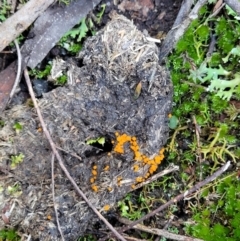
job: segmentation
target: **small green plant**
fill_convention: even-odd
[[[63,36],[59,42],[60,47],[61,46],[71,53],[74,54],[78,53],[81,50],[82,46],[82,42],[85,37],[86,37],[88,32],[89,32],[89,28],[86,23],[86,18],[83,18],[77,26],[69,31]]]
[[[65,85],[67,82],[67,75],[63,75],[59,77],[58,77],[56,81],[55,82],[56,85]]]
[[[226,139],[222,138],[223,139],[223,144],[221,145],[216,145],[216,144],[221,138],[221,136],[224,136],[224,129],[220,128],[219,128],[215,135],[214,139],[213,139],[209,145],[203,146],[201,148],[201,152],[203,153],[203,157],[205,161],[209,155],[214,162],[214,164],[212,168],[214,172],[215,170],[215,168],[219,162],[220,161],[224,163],[226,158],[225,157],[226,153],[229,157],[231,157],[233,162],[236,163],[236,158],[237,158],[229,149],[235,146],[228,145],[227,147],[227,143]]]
[[[0,4],[0,22],[2,22],[6,20],[10,12],[11,8],[11,6],[9,5],[7,0],[3,0]]]
[[[18,241],[22,239],[20,237],[15,230],[11,229],[2,229],[4,230],[0,230],[0,241]]]
[[[172,135],[167,148],[166,162],[173,162],[180,166],[181,172],[176,180],[172,177],[164,177],[159,181],[155,181],[146,187],[150,191],[156,193],[158,188],[167,196],[159,194],[158,201],[163,202],[178,194],[180,190],[184,191],[200,180],[208,176],[226,161],[230,160],[234,169],[240,156],[239,139],[239,115],[238,104],[240,97],[240,64],[239,60],[240,52],[239,42],[240,36],[240,21],[226,6],[223,10],[224,14],[210,17],[212,7],[205,5],[200,11],[200,17],[192,22],[182,38],[176,45],[175,49],[168,58],[168,65],[174,86],[174,101],[172,115],[169,120],[169,125]],[[239,181],[232,175],[232,179],[228,178],[223,179],[212,187],[202,192],[203,199],[190,199],[185,207],[194,221],[193,225],[188,224],[185,229],[188,234],[206,240],[222,240],[231,241],[240,240],[240,233],[237,228],[240,223],[240,201]],[[133,194],[129,195],[117,204],[121,215],[132,220],[139,218],[147,209],[147,212],[156,199],[156,194],[151,204],[148,197],[143,197],[145,186],[138,196],[141,198],[135,198]],[[172,215],[179,207],[175,205],[168,210]],[[212,40],[216,40],[214,48],[210,49],[209,45]],[[180,230],[170,230],[178,232]],[[215,39],[212,34],[216,35]]]
[[[102,4],[101,7],[101,9],[99,13],[98,12],[96,16],[97,20],[97,22],[99,25],[101,21],[106,8],[106,4]]]
[[[3,128],[5,124],[6,123],[2,120],[0,120],[0,128]]]
[[[17,165],[23,161],[25,156],[21,153],[17,155],[11,156],[11,168],[15,168]]]
[[[95,139],[90,139],[86,141],[86,144],[90,145],[95,144],[97,143],[102,145],[103,147],[105,143],[105,137],[100,137]]]
[[[13,127],[15,130],[17,134],[21,131],[22,131],[23,127],[21,123],[17,122],[16,122]]]
[[[72,1],[70,0],[58,0],[60,4],[61,3],[62,3],[66,5],[70,5],[68,4]]]
[[[225,113],[229,116],[230,120],[234,121],[240,114],[240,108],[236,108],[234,105],[230,105],[225,111]]]
[[[215,187],[215,199],[213,195],[213,200],[209,201],[205,201],[200,212],[199,208],[193,218],[195,222],[194,226],[187,224],[185,229],[187,233],[195,237],[197,237],[207,241],[219,240],[220,241],[233,241],[240,240],[240,232],[239,228],[240,224],[240,183],[234,174],[221,180]],[[210,199],[205,196],[204,200]],[[207,196],[210,193],[205,192]]]
[[[22,193],[20,185],[16,183],[17,184],[15,184],[12,186],[8,186],[7,191],[9,194],[10,195],[16,197],[20,196]]]
[[[169,120],[169,128],[172,129],[176,129],[178,124],[178,118],[175,116],[171,116]]]
[[[178,234],[179,232],[178,228],[174,227],[170,227],[169,226],[168,231],[175,234]]]
[[[59,42],[59,45],[66,49],[68,51],[72,54],[76,54],[77,53],[81,50],[83,41],[84,41],[87,36],[95,35],[94,24],[91,18],[83,18],[77,26],[70,30],[63,36]],[[106,6],[107,5],[103,4],[102,3],[100,12],[96,14],[95,18],[97,23],[99,24],[101,22],[103,14],[104,14]]]
[[[142,191],[141,193],[137,195],[137,197],[134,196],[130,194],[127,194],[125,198],[122,200],[118,202],[118,207],[120,211],[121,216],[122,216],[131,220],[135,220],[140,218],[148,212],[150,212],[150,207],[151,209],[152,202],[154,202],[154,198],[151,198],[146,191]]]
[[[92,235],[88,234],[90,235],[86,235],[83,237],[78,238],[77,241],[96,241],[96,238],[92,237],[94,236]]]
[[[230,100],[230,99],[234,93],[239,92],[240,89],[238,88],[240,85],[240,76],[239,74],[235,74],[233,79],[229,80],[225,79],[220,79],[219,75],[220,76],[228,76],[232,73],[223,68],[220,64],[219,68],[215,68],[207,67],[206,63],[205,62],[196,70],[190,70],[190,74],[191,73],[189,77],[192,78],[195,83],[196,83],[197,79],[203,83],[207,81],[211,82],[207,89],[208,91],[213,92],[213,91],[217,92],[216,95],[223,99]]]
[[[143,213],[142,212],[140,208],[139,210],[139,207],[134,206],[131,200],[132,199],[131,194],[128,194],[123,200],[118,202],[118,207],[120,211],[121,216],[127,218],[131,220],[136,220],[142,217]]]
[[[30,76],[31,76],[38,79],[48,79],[46,78],[50,75],[52,66],[51,64],[47,64],[43,70],[36,69],[36,68],[29,71]]]

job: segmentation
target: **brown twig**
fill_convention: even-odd
[[[174,198],[170,200],[166,203],[162,205],[158,208],[141,218],[133,222],[127,226],[118,229],[119,232],[122,233],[132,228],[136,225],[145,220],[153,216],[159,212],[165,209],[171,205],[178,202],[183,199],[187,197],[189,195],[200,189],[202,187],[206,185],[214,180],[224,172],[227,170],[230,165],[230,161],[229,161],[225,164],[217,171],[210,176],[208,177],[204,180],[198,183],[187,191],[183,192],[185,193],[180,194]],[[99,241],[103,241],[110,238],[111,236],[111,234],[109,234],[109,235],[99,240]]]
[[[197,155],[199,166],[201,171],[200,172],[200,180],[202,180],[202,161],[203,163],[201,150],[200,137],[200,133],[201,131],[199,125],[197,123],[195,116],[193,116],[193,121],[195,128],[196,137],[197,143]]]
[[[60,155],[59,154],[54,143],[48,130],[47,129],[40,110],[37,103],[36,98],[35,98],[32,86],[28,73],[27,69],[24,69],[24,74],[28,88],[29,92],[37,112],[43,131],[45,135],[48,140],[54,154],[55,155],[62,170],[70,181],[77,192],[84,200],[95,213],[106,225],[112,232],[117,238],[123,241],[126,241],[117,231],[97,210],[87,198],[84,193],[80,190],[76,183],[73,179],[68,171],[65,166]]]
[[[148,241],[145,239],[140,239],[133,237],[129,237],[131,236],[124,235],[124,237],[126,240],[133,241]]]
[[[189,237],[182,235],[174,234],[168,231],[162,229],[154,228],[150,228],[144,225],[140,224],[137,224],[133,226],[134,229],[138,229],[138,230],[146,232],[160,236],[162,236],[168,239],[180,241],[202,241],[204,240],[200,239]],[[123,218],[118,218],[119,221],[124,224],[129,225],[133,222]]]
[[[52,154],[51,165],[51,172],[52,184],[51,182],[52,186],[52,193],[53,203],[56,219],[58,229],[60,234],[63,241],[65,241],[65,239],[62,232],[59,221],[58,217],[58,213],[55,201],[55,191],[54,184],[55,186],[54,175],[54,154]]]

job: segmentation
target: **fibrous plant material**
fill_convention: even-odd
[[[168,134],[168,115],[171,111],[172,93],[172,86],[169,75],[165,68],[158,64],[158,49],[154,43],[148,42],[145,35],[138,31],[131,21],[117,14],[113,14],[112,19],[106,27],[95,36],[88,39],[79,57],[85,66],[80,68],[67,62],[61,66],[67,69],[71,80],[69,86],[59,88],[45,95],[39,104],[47,127],[56,145],[65,150],[62,156],[70,173],[81,189],[96,208],[105,211],[131,190],[133,185],[142,181],[155,171],[163,158],[162,148],[166,141]],[[2,118],[5,125],[0,131],[0,137],[5,144],[1,151],[2,164],[6,164],[8,157],[17,153],[23,153],[25,159],[14,169],[14,174],[23,179],[20,184],[22,192],[12,216],[11,225],[18,224],[26,233],[30,233],[32,237],[42,240],[58,240],[59,236],[55,220],[50,187],[51,180],[50,164],[51,154],[48,142],[42,134],[38,127],[39,123],[34,112],[25,106],[19,106],[4,113]],[[66,240],[73,240],[77,237],[84,234],[86,229],[91,230],[97,219],[90,209],[72,190],[73,188],[60,169],[56,168],[55,173],[55,202],[58,208],[60,225]],[[95,140],[100,137],[104,137],[109,146],[105,153],[102,146],[87,145],[87,140]],[[15,121],[23,123],[21,132],[16,136],[12,127]],[[134,97],[135,90],[141,80],[141,91],[138,98]],[[1,205],[7,205],[7,195],[3,191],[2,196],[3,201]],[[129,143],[121,143],[129,138]],[[11,143],[8,141],[11,134]]]

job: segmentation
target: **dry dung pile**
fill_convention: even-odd
[[[172,86],[169,75],[165,68],[158,64],[158,49],[155,44],[146,39],[147,33],[143,33],[137,30],[133,23],[124,17],[113,13],[112,19],[103,30],[87,40],[77,59],[84,66],[79,68],[77,62],[61,62],[64,69],[68,71],[69,83],[67,87],[60,87],[45,95],[39,102],[40,107],[49,131],[62,156],[65,163],[70,173],[81,189],[98,210],[102,210],[105,205],[113,206],[117,201],[134,188],[136,184],[144,180],[155,171],[163,158],[163,152],[162,148],[166,141],[168,134],[168,115],[171,111],[172,95]],[[56,226],[51,189],[51,168],[50,163],[52,155],[49,144],[41,130],[38,118],[34,109],[21,105],[5,112],[1,119],[5,124],[0,130],[0,172],[5,173],[7,179],[0,179],[0,207],[4,214],[14,205],[9,220],[0,220],[0,229],[9,221],[9,226],[16,226],[21,233],[30,234],[34,240],[61,240]],[[98,220],[94,214],[75,192],[71,185],[57,165],[55,165],[55,188],[56,202],[60,224],[66,240],[73,240],[87,231],[94,230],[94,225]],[[15,168],[11,167],[11,158],[20,154],[25,158]],[[13,127],[16,122],[21,123],[23,129],[17,134]],[[95,142],[104,136],[105,144],[97,143],[94,147],[86,143]],[[12,192],[7,188],[15,186],[16,190]]]

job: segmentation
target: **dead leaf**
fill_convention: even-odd
[[[0,73],[0,115],[5,108],[9,100],[9,97],[13,86],[15,81],[16,75],[16,62],[14,62],[11,64],[5,69]]]
[[[136,99],[140,96],[142,87],[142,85],[141,81],[140,81],[137,86],[134,93],[134,98]]]

